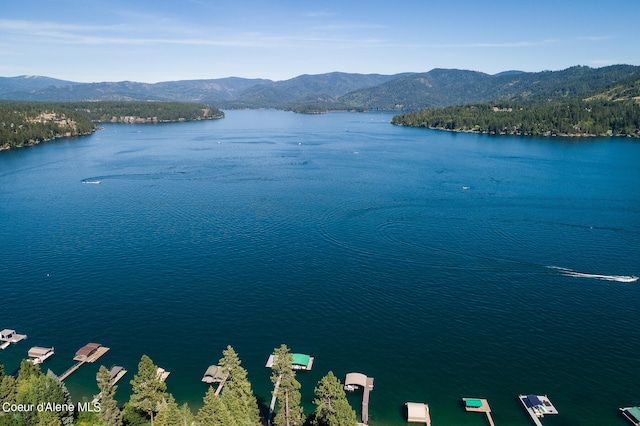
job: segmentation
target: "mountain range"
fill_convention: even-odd
[[[204,103],[225,109],[242,108],[273,108],[312,112],[349,109],[364,110],[413,110],[481,102],[508,101],[524,103],[538,103],[550,100],[594,96],[614,90],[617,86],[636,87],[640,77],[640,66],[615,65],[601,68],[578,66],[559,71],[530,72],[508,71],[492,75],[475,71],[452,69],[436,69],[423,73],[404,73],[391,75],[343,73],[339,72],[314,75],[303,75],[284,81],[232,77],[217,79],[172,81],[151,84],[127,81],[117,82],[81,83],[38,76],[0,77],[0,100],[58,101],[113,100],[124,101],[175,101]]]

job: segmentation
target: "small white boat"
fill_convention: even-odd
[[[96,180],[92,181],[83,181],[84,184],[99,184],[102,182],[99,180]]]

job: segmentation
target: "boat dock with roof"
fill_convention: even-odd
[[[640,426],[640,407],[636,406],[632,407],[630,407],[620,408],[621,413],[632,425],[636,426]]]
[[[490,426],[494,426],[494,422],[491,415],[491,410],[487,400],[486,399],[472,398],[461,398],[465,405],[465,410],[469,412],[481,412],[485,413]]]
[[[346,374],[344,385],[344,389],[348,391],[353,391],[359,388],[363,388],[362,409],[361,417],[362,419],[362,424],[368,424],[368,417],[369,395],[374,386],[374,378],[365,376],[365,374],[354,372]]]
[[[168,377],[170,374],[170,372],[165,370],[164,368],[158,367],[157,370],[157,379],[164,382]]]
[[[207,368],[201,382],[209,384],[215,383],[219,383],[215,392],[216,396],[220,393],[228,377],[224,370],[221,366],[212,365]]]
[[[110,371],[109,371],[112,384],[116,384],[127,372],[127,371],[124,367],[115,365],[111,367]]]
[[[407,422],[411,422],[420,423],[426,424],[427,426],[431,426],[431,422],[429,406],[427,404],[423,403],[408,402],[405,404],[407,408]]]
[[[85,362],[93,363],[107,352],[110,348],[104,347],[100,344],[96,343],[89,343],[78,350],[73,359],[78,362],[70,368],[59,377],[61,381],[65,380],[69,376],[81,367]]]
[[[530,416],[536,426],[542,426],[540,419],[546,415],[554,415],[559,413],[545,394],[544,396],[538,395],[519,395],[518,397]]]
[[[40,364],[53,355],[54,355],[54,348],[52,347],[48,348],[44,347],[39,347],[35,346],[37,347],[33,347],[28,351],[29,361],[35,364]]]
[[[307,371],[311,370],[314,361],[314,357],[304,354],[293,353],[295,354],[291,354],[293,359],[292,366],[293,370],[302,370]],[[275,355],[271,354],[269,357],[265,366],[267,368],[272,368],[275,362]]]
[[[17,334],[15,330],[9,329],[3,329],[0,333],[0,345],[0,349],[6,349],[11,343],[15,344],[27,338],[27,335],[21,334]]]

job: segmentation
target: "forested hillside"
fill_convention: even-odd
[[[87,135],[96,129],[95,123],[105,122],[134,123],[153,123],[221,118],[225,115],[216,108],[200,104],[169,102],[85,102],[63,103],[13,102],[0,102],[0,149],[29,145],[56,138]]]

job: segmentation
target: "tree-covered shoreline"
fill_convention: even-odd
[[[458,106],[412,112],[394,116],[390,123],[397,125],[415,127],[423,127],[441,130],[481,133],[496,135],[555,136],[585,137],[592,136],[615,136],[640,137],[640,105],[633,100],[604,100],[600,99],[584,100],[575,99],[566,101],[557,101],[534,105],[527,105],[511,103],[490,103]]]
[[[33,145],[49,140],[66,137],[73,137],[89,135],[97,129],[96,123],[161,123],[224,118],[224,113],[216,108],[201,104],[174,102],[125,102],[109,101],[63,102],[57,103],[49,102],[0,101],[0,150]]]

